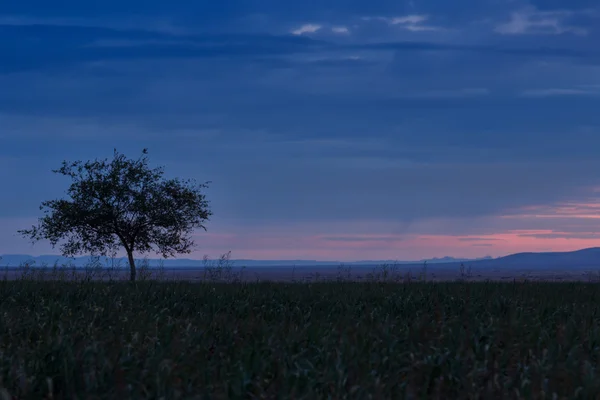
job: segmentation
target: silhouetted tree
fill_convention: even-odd
[[[30,238],[34,242],[44,239],[49,240],[54,248],[59,241],[65,240],[60,249],[65,257],[88,253],[105,256],[121,247],[126,251],[130,268],[130,280],[135,282],[136,274],[134,252],[144,253],[153,251],[167,258],[178,253],[190,253],[194,243],[190,238],[194,228],[206,229],[203,223],[212,215],[201,189],[208,187],[209,182],[198,185],[191,180],[163,179],[163,168],[150,169],[147,164],[147,148],[138,160],[129,160],[114,149],[114,160],[97,160],[84,163],[80,161],[70,163],[63,161],[61,169],[52,171],[72,178],[72,183],[67,192],[69,200],[62,199],[43,202],[40,208],[46,215],[39,219],[39,224],[31,229],[18,231],[22,236]]]

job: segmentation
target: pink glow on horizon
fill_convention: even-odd
[[[369,233],[359,234],[337,234],[329,230],[328,234],[289,233],[279,232],[275,235],[264,234],[260,236],[244,237],[244,244],[233,251],[241,258],[268,259],[310,259],[347,261],[371,259],[383,259],[416,260],[426,258],[449,256],[460,257],[482,257],[488,255],[495,257],[522,252],[571,251],[600,245],[600,235],[596,236],[600,224],[572,230],[577,221],[593,221],[600,220],[600,202],[577,202],[573,201],[554,205],[534,205],[523,207],[513,214],[498,216],[498,220],[530,221],[533,227],[538,220],[556,220],[556,227],[552,229],[507,229],[503,231],[486,234],[457,235],[447,234],[378,234],[369,229]],[[333,231],[342,232],[360,232],[362,229],[350,229],[339,226]],[[421,224],[435,231],[436,221],[431,220]],[[375,230],[388,231],[382,224]],[[365,231],[368,227],[363,221],[360,224]]]
[[[329,261],[351,261],[375,259],[408,260],[447,256],[462,257],[481,257],[489,255],[495,257],[520,252],[569,251],[596,246],[600,243],[600,238],[569,238],[568,233],[549,230],[517,230],[508,232],[486,235],[323,235],[304,236],[285,235],[244,238],[244,244],[235,248],[231,246],[222,248],[222,253],[231,248],[234,258],[263,259],[313,259]],[[545,235],[557,235],[560,237],[545,237]]]
[[[386,259],[393,260],[414,260],[446,256],[476,258],[489,255],[496,257],[518,252],[559,251],[570,251],[600,245],[600,207],[600,203],[592,202],[573,201],[554,205],[534,205],[520,208],[504,215],[485,217],[481,219],[423,219],[403,225],[389,221],[373,221],[301,222],[280,225],[236,226],[234,221],[213,221],[207,233],[199,230],[195,236],[198,247],[190,254],[181,254],[178,258],[200,259],[206,254],[212,259],[231,250],[233,259],[293,259],[347,261]],[[0,220],[0,254],[58,254],[58,249],[52,250],[47,242],[40,242],[32,247],[26,240],[15,235],[16,230],[29,226],[37,220],[28,217]],[[156,255],[148,254],[152,259]]]

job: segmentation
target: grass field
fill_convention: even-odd
[[[261,398],[302,399],[425,398],[429,399],[490,398],[600,398],[600,286],[592,283],[378,282],[247,283],[143,281],[138,283],[56,279],[43,281],[30,274],[19,280],[0,281],[0,399],[212,399]]]

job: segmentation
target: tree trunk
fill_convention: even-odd
[[[130,269],[130,280],[131,282],[135,281],[136,277],[136,272],[135,261],[133,257],[133,252],[131,251],[127,251],[127,253]]]

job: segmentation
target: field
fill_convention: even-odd
[[[132,284],[116,280],[104,282],[52,273],[50,280],[29,271],[19,279],[0,281],[0,399],[200,399],[273,398],[292,399],[347,398],[351,399],[422,398],[432,399],[489,398],[600,398],[600,286],[594,283],[512,282],[436,282],[405,280],[390,282],[373,275],[365,282],[346,281],[340,274],[335,281],[305,283],[229,281],[213,276],[200,282],[147,280]]]

